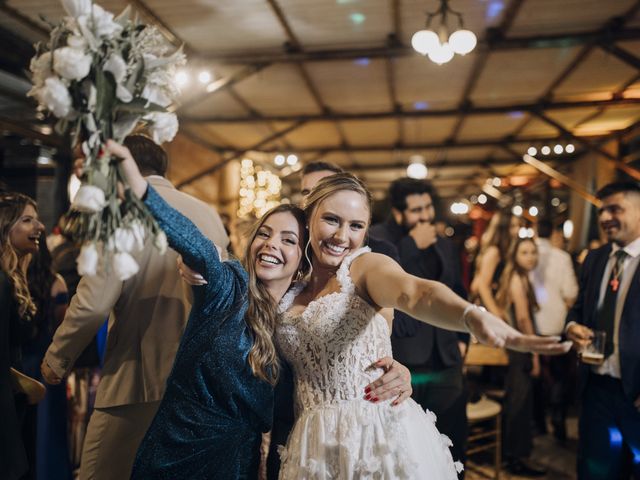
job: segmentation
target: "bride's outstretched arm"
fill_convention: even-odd
[[[568,351],[570,345],[559,343],[558,337],[542,337],[522,334],[494,315],[479,308],[462,299],[446,286],[438,282],[422,279],[406,273],[397,263],[382,255],[376,254],[365,254],[353,261],[352,276],[358,289],[367,295],[376,305],[400,310],[417,319],[441,328],[457,331],[470,331],[481,343],[523,351],[529,351],[548,354],[562,354]]]

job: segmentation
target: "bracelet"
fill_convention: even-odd
[[[468,323],[467,315],[473,310],[478,310],[484,312],[488,311],[485,308],[472,303],[469,303],[464,310],[461,318],[462,318],[463,323],[466,328],[468,332],[471,332],[471,329]]]

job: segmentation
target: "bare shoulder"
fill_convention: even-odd
[[[391,258],[383,254],[371,252],[367,252],[358,256],[358,257],[353,260],[350,269],[352,276],[372,269],[391,264],[397,264]]]

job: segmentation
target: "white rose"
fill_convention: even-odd
[[[114,271],[116,275],[120,281],[124,281],[128,279],[134,275],[139,271],[139,267],[137,263],[132,256],[128,253],[123,252],[119,252],[114,254],[112,263]]]
[[[124,228],[117,228],[114,234],[114,244],[117,251],[131,253],[138,252],[144,249],[144,228],[140,222],[135,222],[130,227]]]
[[[72,100],[67,87],[59,78],[54,76],[46,79],[42,88],[36,90],[34,94],[41,104],[46,106],[57,118],[64,118],[71,112]]]
[[[77,270],[80,276],[88,275],[92,276],[96,274],[98,263],[98,253],[94,243],[87,243],[82,246],[79,256],[76,261],[77,263]]]
[[[65,47],[57,49],[53,53],[53,62],[54,70],[62,77],[69,80],[81,80],[89,74],[91,67],[92,60],[91,56],[86,54],[81,50],[69,47]]]
[[[69,15],[74,18],[77,18],[84,15],[90,14],[92,1],[90,0],[62,0],[63,7],[68,14]]]
[[[121,25],[114,21],[114,15],[111,13],[106,11],[98,5],[94,4],[91,12],[78,17],[78,22],[81,28],[88,30],[94,33],[96,37],[105,37],[110,38],[121,32],[123,27]]]
[[[163,254],[167,251],[168,243],[166,235],[163,231],[159,231],[157,235],[155,236],[154,241],[154,246],[158,249],[161,254]]]
[[[144,225],[139,221],[135,221],[129,226],[132,232],[135,239],[135,247],[137,251],[143,251],[144,247],[146,235],[146,231]]]
[[[72,209],[77,211],[91,213],[100,212],[106,204],[105,195],[103,190],[97,187],[90,185],[82,185],[78,191],[71,206]]]
[[[117,54],[112,54],[104,64],[103,69],[113,74],[116,84],[116,95],[119,100],[126,103],[130,102],[133,98],[132,93],[121,83],[126,79],[127,69],[127,65],[121,56]]]
[[[165,107],[169,106],[171,104],[171,100],[167,94],[166,94],[164,89],[156,85],[152,85],[148,84],[144,88],[141,94],[142,98],[146,99],[148,102]]]
[[[127,66],[125,62],[121,56],[117,54],[113,53],[109,57],[105,62],[103,68],[104,72],[105,71],[111,72],[115,79],[116,83],[121,83],[125,79],[126,75]]]
[[[134,251],[135,245],[135,238],[131,229],[127,228],[117,228],[114,233],[114,239],[113,243],[117,251],[129,253]]]
[[[89,46],[87,40],[81,35],[72,35],[68,37],[67,41],[67,45],[72,48],[82,50],[84,50]]]
[[[165,142],[170,141],[174,138],[178,130],[178,122],[177,117],[174,113],[154,112],[143,117],[152,123],[149,130],[155,142],[159,145]]]

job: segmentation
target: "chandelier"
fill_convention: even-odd
[[[412,37],[411,43],[413,48],[422,55],[426,55],[432,61],[440,65],[448,62],[453,58],[454,54],[464,55],[471,52],[475,47],[477,43],[477,39],[474,33],[463,28],[462,14],[451,9],[448,4],[448,0],[440,0],[440,5],[439,9],[431,13],[427,13],[426,25],[425,29],[417,31]],[[448,18],[449,15],[458,17],[458,28],[449,35]],[[435,17],[439,17],[439,25],[433,31],[429,28]]]

